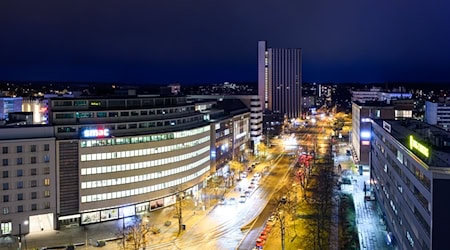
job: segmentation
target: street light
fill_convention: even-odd
[[[22,248],[21,246],[22,240],[22,225],[23,224],[19,223],[19,250],[23,249]],[[28,220],[26,220],[23,222],[26,227],[28,224]]]

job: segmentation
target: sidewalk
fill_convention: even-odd
[[[350,156],[345,156],[345,147],[341,147],[337,159],[336,164],[341,164],[342,170],[346,169],[351,170],[353,182],[351,192],[352,192],[355,208],[358,234],[360,245],[360,249],[373,249],[380,250],[387,249],[385,250],[393,249],[387,245],[386,238],[386,234],[387,234],[385,226],[378,212],[377,201],[373,200],[366,200],[365,195],[369,196],[369,185],[366,184],[366,194],[364,191],[364,183],[368,183],[369,179],[370,179],[369,172],[363,172],[363,176],[359,174]]]

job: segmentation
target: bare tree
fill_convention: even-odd
[[[328,162],[328,159],[321,159],[321,162],[317,163],[314,173],[311,177],[312,178],[310,190],[312,195],[306,200],[311,207],[313,212],[311,220],[308,220],[308,227],[310,234],[314,234],[314,243],[311,249],[328,249],[329,245],[328,244],[329,231],[331,220],[332,197],[333,193],[333,185],[335,182],[333,173],[333,169]]]
[[[132,223],[121,232],[120,231],[120,235],[123,235],[121,242],[119,244],[120,249],[125,250],[136,250],[145,249],[148,244],[149,244],[150,240],[150,235],[159,231],[146,220],[136,216],[133,219]]]
[[[183,219],[183,206],[184,194],[184,190],[182,185],[179,185],[174,187],[173,192],[174,193],[176,197],[175,210],[175,214],[178,221],[178,231],[177,236],[178,238],[181,234],[184,228]]]

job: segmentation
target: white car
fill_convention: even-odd
[[[245,203],[247,198],[247,196],[245,195],[241,195],[239,198],[239,202],[241,203]]]

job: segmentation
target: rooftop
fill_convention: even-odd
[[[404,146],[413,152],[418,157],[432,167],[450,167],[450,133],[438,127],[416,120],[409,119],[411,120],[374,120],[380,127],[384,127],[382,122],[386,122],[391,126],[391,130],[390,134]],[[429,158],[419,152],[423,149],[429,151]],[[416,146],[411,146],[413,140]]]

